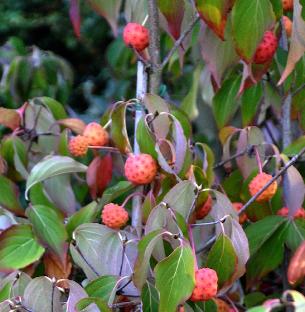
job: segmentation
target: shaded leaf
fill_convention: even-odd
[[[75,312],[76,310],[76,304],[82,299],[88,297],[87,293],[86,292],[80,285],[75,282],[70,280],[66,280],[65,282],[67,282],[69,286],[69,294],[68,299],[66,305],[67,312]]]
[[[147,280],[142,290],[141,296],[143,305],[143,312],[158,312],[159,300],[159,294],[156,288],[148,281]]]
[[[58,256],[50,252],[45,254],[43,260],[45,271],[45,275],[51,278],[56,278],[56,280],[64,279],[68,279],[69,275],[71,274],[72,264],[70,260],[70,257],[67,252],[67,248],[65,248],[65,250],[61,256],[61,257]]]

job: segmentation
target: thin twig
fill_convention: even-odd
[[[235,154],[230,157],[229,158],[222,161],[214,165],[213,169],[216,169],[223,166],[227,163],[230,162],[235,159],[244,155],[248,152],[248,148],[246,148],[246,149]]]
[[[210,222],[196,223],[190,225],[191,227],[204,226],[214,225],[220,223],[224,223],[229,216],[230,215],[225,215],[225,216],[218,220]]]
[[[292,95],[293,98],[295,96],[302,91],[305,87],[305,83],[303,84],[299,87],[293,92],[292,92],[291,96]]]
[[[131,301],[127,302],[124,302],[112,304],[111,307],[112,309],[117,308],[127,307],[131,306],[135,306],[141,304],[141,302],[139,301]]]
[[[197,13],[194,19],[180,36],[172,48],[166,56],[160,66],[161,69],[163,69],[169,61],[172,56],[176,50],[182,43],[183,41],[186,37],[192,30],[196,24],[200,19],[199,13],[198,15]]]
[[[287,171],[289,167],[290,167],[295,163],[297,162],[300,157],[304,154],[305,154],[305,146],[301,151],[292,158],[269,182],[258,192],[252,197],[249,200],[242,208],[238,213],[238,215],[241,215],[260,195],[274,182]]]

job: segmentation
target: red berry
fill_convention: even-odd
[[[102,222],[107,226],[114,229],[118,229],[125,225],[129,219],[128,212],[122,206],[112,203],[108,203],[110,204],[105,205],[102,211]]]
[[[299,208],[295,213],[293,217],[295,219],[305,219],[305,210],[303,208]],[[285,207],[281,208],[281,209],[277,211],[277,215],[284,216],[282,217],[287,217],[289,213],[289,211],[288,207]]]
[[[252,180],[249,185],[249,191],[251,195],[252,196],[253,196],[263,188],[272,178],[272,176],[263,172],[264,173],[260,173],[256,176]],[[275,180],[262,194],[258,196],[259,197],[255,200],[258,202],[264,202],[269,200],[273,197],[277,190],[277,183]]]
[[[284,10],[287,11],[292,11],[293,9],[293,0],[282,0],[282,5]]]
[[[262,40],[256,50],[253,60],[254,63],[259,64],[263,64],[271,60],[273,57],[276,51],[278,45],[278,41],[277,38],[272,31],[266,31],[264,35]]]
[[[134,155],[132,155],[127,158],[125,165],[125,175],[127,179],[131,182],[135,184],[147,184],[153,181],[157,173],[157,164],[155,160],[153,159],[151,155],[142,153],[144,154]]]
[[[209,194],[208,197],[204,204],[202,206],[196,213],[196,218],[199,220],[204,218],[208,215],[211,210],[213,202],[212,198]]]
[[[249,217],[245,214],[247,213],[242,213],[239,217],[239,223],[242,224],[246,222],[248,218]],[[236,202],[232,203],[234,209],[238,212],[240,211],[243,206],[243,204],[239,202]]]
[[[88,138],[85,137],[81,135],[77,135],[77,136],[71,139],[70,139],[68,148],[69,148],[70,153],[74,156],[79,157],[86,155],[88,148],[89,143]]]
[[[130,46],[138,51],[141,51],[145,49],[149,44],[149,32],[147,28],[137,23],[128,23],[125,27],[123,33],[123,39],[126,45]]]
[[[217,292],[217,288],[218,278],[217,274],[213,269],[207,268],[203,268],[198,270],[195,272],[195,287],[191,296],[190,300],[195,301],[206,301],[216,296]]]
[[[88,138],[89,145],[96,146],[103,146],[107,144],[109,139],[109,137],[107,131],[99,124],[95,122],[90,122],[85,128],[83,135]]]

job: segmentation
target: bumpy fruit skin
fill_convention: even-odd
[[[284,10],[287,11],[292,11],[293,9],[293,0],[282,0],[282,5]]]
[[[247,213],[242,213],[239,217],[239,222],[240,224],[244,224],[247,221],[248,217],[246,214]],[[240,211],[243,206],[243,204],[239,202],[236,202],[232,203],[233,208],[238,212]]]
[[[211,210],[213,202],[212,198],[209,194],[208,197],[204,204],[202,206],[196,213],[196,219],[200,220],[201,219],[205,218],[209,213]]]
[[[143,154],[135,155],[130,155],[127,159],[125,165],[125,175],[127,179],[128,180],[133,183],[141,185],[142,184],[147,184],[153,181],[157,173],[157,164],[155,160],[153,159],[151,155],[142,153]]]
[[[149,44],[149,32],[147,28],[137,23],[128,23],[125,27],[123,33],[123,39],[126,45],[130,46],[140,52],[144,50]]]
[[[190,300],[194,301],[206,301],[216,296],[217,292],[217,288],[218,278],[217,274],[213,269],[207,268],[203,268],[198,270],[195,272],[195,287],[191,296]]]
[[[109,140],[109,137],[107,131],[99,124],[95,122],[90,122],[85,128],[83,135],[84,136],[88,138],[89,145],[96,146],[103,146],[107,144]]]
[[[251,195],[252,196],[253,196],[263,188],[272,178],[272,176],[263,172],[264,173],[260,173],[256,176],[253,179],[249,184],[249,191]],[[277,190],[277,183],[275,180],[261,195],[260,194],[256,200],[258,202],[264,202],[269,200],[273,197]]]
[[[230,312],[230,308],[231,309],[229,305],[224,301],[220,299],[214,299],[215,303],[216,301],[217,308],[217,312]]]
[[[264,35],[262,40],[257,48],[254,56],[253,61],[256,64],[263,64],[271,60],[273,57],[275,53],[278,46],[278,42],[277,38],[272,31],[266,31]]]
[[[291,37],[292,31],[292,22],[289,17],[285,16],[283,16],[283,22],[285,30],[286,31],[287,37]]]
[[[295,219],[305,219],[305,210],[303,208],[299,208],[295,213],[293,217]],[[287,217],[289,213],[289,211],[288,207],[285,207],[281,208],[281,209],[277,211],[277,215],[284,216],[282,217]]]
[[[112,203],[108,203],[110,204],[105,205],[102,211],[102,222],[107,226],[113,229],[118,229],[125,225],[128,221],[129,218],[128,213],[122,206]]]
[[[86,155],[88,148],[89,142],[87,137],[81,135],[77,135],[77,136],[71,139],[70,139],[68,147],[71,154],[76,157],[81,157]]]

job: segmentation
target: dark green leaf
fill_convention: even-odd
[[[142,290],[141,296],[143,305],[143,312],[158,312],[159,300],[159,294],[155,287],[148,281],[147,280]]]

